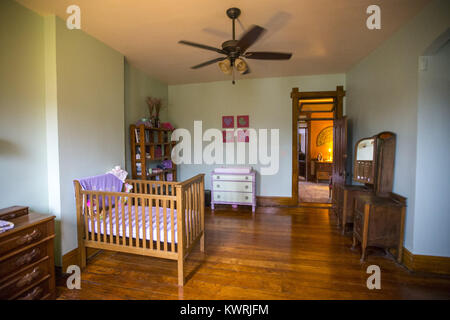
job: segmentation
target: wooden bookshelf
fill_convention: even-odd
[[[159,172],[148,173],[148,169],[153,167],[154,168],[164,160],[171,160],[171,152],[176,143],[171,141],[172,129],[156,128],[147,127],[143,124],[138,126],[134,125],[130,125],[131,158],[132,170],[132,179],[156,180],[158,176],[160,181],[167,181],[167,174],[172,173],[173,181],[177,181],[177,173],[176,166],[172,160],[172,168],[163,170]],[[145,153],[141,151],[145,149]]]

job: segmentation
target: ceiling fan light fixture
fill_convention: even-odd
[[[236,83],[234,79],[235,75],[234,68],[236,68],[236,71],[244,75],[250,74],[251,70],[245,60],[240,58],[264,60],[287,60],[291,58],[292,54],[288,53],[264,51],[265,52],[250,52],[246,51],[266,32],[266,29],[260,26],[254,25],[249,28],[239,39],[236,39],[235,21],[239,16],[241,12],[240,9],[232,7],[227,10],[227,15],[232,21],[232,39],[222,43],[221,49],[211,46],[184,40],[180,40],[179,43],[185,45],[215,52],[224,55],[191,67],[193,69],[197,69],[217,63],[220,70],[227,75],[233,75],[232,84]]]
[[[235,60],[235,64],[236,70],[242,74],[246,72],[248,69],[247,63],[242,59],[238,58]]]
[[[230,61],[229,59],[225,59],[225,60],[219,62],[218,64],[219,68],[223,73],[227,75],[231,75],[232,74],[232,70]]]

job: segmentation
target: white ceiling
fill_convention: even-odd
[[[253,72],[240,78],[253,78],[334,73],[346,72],[350,67],[366,56],[384,40],[421,10],[429,0],[227,0],[23,0],[16,0],[21,4],[43,15],[55,14],[63,19],[67,18],[66,8],[73,3],[81,7],[81,27],[84,31],[125,55],[132,65],[143,70],[149,75],[169,84],[191,83],[224,80],[231,79],[222,73],[215,64],[196,70],[191,70],[190,66],[218,57],[216,53],[178,44],[178,40],[188,40],[221,48],[221,42],[231,39],[231,21],[224,12],[230,7],[239,7],[242,11],[240,20],[245,29],[254,24],[261,25],[269,30],[250,50],[292,52],[294,57],[287,61],[275,61],[247,60]],[[366,8],[372,4],[378,4],[381,8],[382,30],[367,30],[366,25]],[[242,35],[242,27],[237,23],[237,36]]]

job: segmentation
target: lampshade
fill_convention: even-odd
[[[236,70],[242,74],[247,71],[248,67],[245,61],[241,59],[237,58],[235,61],[235,64]]]
[[[225,59],[225,60],[219,62],[218,65],[220,69],[224,74],[231,75],[232,71],[231,64],[229,59]]]

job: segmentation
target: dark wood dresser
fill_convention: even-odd
[[[353,248],[355,248],[358,240],[361,244],[361,261],[365,261],[367,253],[367,247],[372,246],[387,249],[394,248],[397,253],[397,260],[400,264],[402,260],[404,229],[406,206],[406,198],[400,196],[390,192],[390,195],[385,197],[378,196],[371,194],[361,194],[357,195],[355,200],[353,234]]]
[[[30,300],[51,299],[55,298],[54,241],[54,216],[44,215],[32,212],[28,212],[28,208],[24,207],[14,207],[6,209],[0,210],[0,220],[6,220],[14,223],[14,228],[0,234],[0,300]]]
[[[317,183],[321,180],[329,180],[332,174],[333,162],[321,161],[314,160],[314,168],[316,180],[316,184]]]

